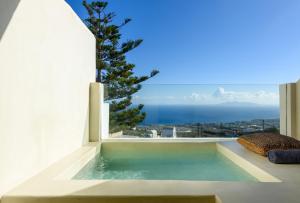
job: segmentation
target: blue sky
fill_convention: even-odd
[[[160,70],[160,74],[145,83],[151,85],[144,85],[142,90],[134,96],[133,103],[156,104],[214,104],[226,102],[247,102],[270,105],[279,105],[278,88],[276,84],[295,81],[300,78],[300,0],[292,0],[187,0],[109,0],[109,10],[114,11],[117,15],[115,22],[120,23],[125,17],[130,17],[133,21],[122,29],[123,40],[141,38],[145,40],[142,45],[128,54],[128,60],[137,65],[136,74],[140,75],[149,73],[153,67]],[[86,13],[79,0],[66,0],[81,18],[85,17]],[[158,84],[211,84],[209,85],[183,85],[175,86]]]
[[[134,20],[122,30],[124,40],[140,38],[144,39],[144,43],[128,55],[128,60],[137,65],[136,74],[144,74],[149,72],[153,68],[160,69],[160,74],[146,83],[154,84],[274,84],[295,81],[300,77],[300,1],[296,0],[225,0],[113,0],[109,0],[109,10],[117,13],[116,24],[126,17],[130,17]],[[86,14],[80,0],[66,0],[82,19]]]

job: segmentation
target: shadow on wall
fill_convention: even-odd
[[[86,112],[85,121],[85,123],[84,128],[82,140],[82,146],[86,145],[89,141],[89,105]]]
[[[0,42],[4,33],[7,27],[7,26],[11,20],[14,13],[20,1],[21,0],[0,0]]]

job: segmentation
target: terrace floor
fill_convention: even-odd
[[[295,203],[300,203],[300,165],[278,165],[270,163],[266,158],[255,154],[243,148],[235,141],[223,141],[218,143],[232,152],[276,177],[283,182],[244,182],[182,181],[176,181],[170,180],[166,181],[144,180],[128,180],[124,181],[120,180],[69,180],[61,178],[54,178],[57,174],[66,169],[67,165],[79,159],[83,156],[95,150],[96,145],[86,146],[50,167],[45,171],[16,188],[3,196],[2,203],[37,202],[49,202],[53,203],[60,202],[95,202],[107,197],[134,196],[198,196],[217,195],[220,199],[222,203],[244,203],[263,202],[280,203],[284,202]],[[104,201],[107,203],[111,201]]]

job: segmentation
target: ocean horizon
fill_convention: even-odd
[[[242,105],[238,106],[222,105],[145,105],[142,111],[146,113],[146,119],[139,125],[144,125],[179,124],[202,123],[212,123],[244,121],[248,121],[256,119],[279,119],[279,106],[248,105],[244,106]]]

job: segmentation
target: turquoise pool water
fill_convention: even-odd
[[[101,147],[101,152],[97,155],[83,168],[79,172],[73,179],[118,179],[125,180],[132,179],[155,180],[175,180],[230,181],[257,181],[257,179],[249,174],[223,155],[217,151],[214,143],[197,144],[189,143],[103,143]]]

